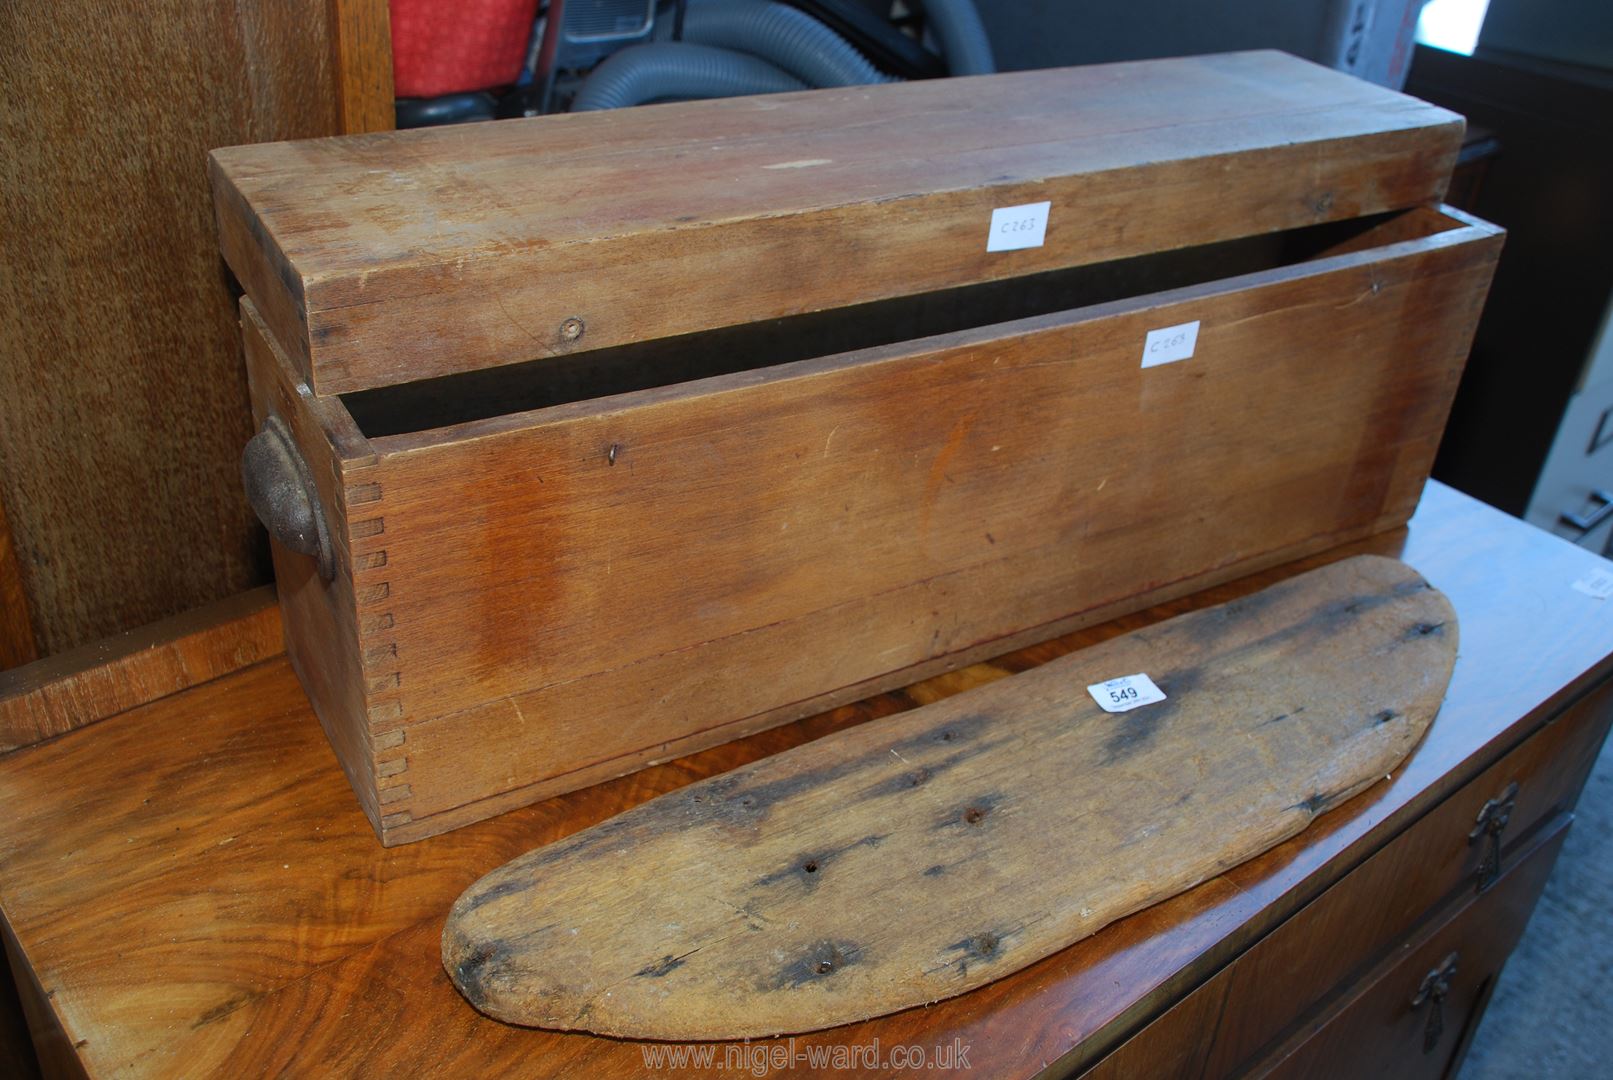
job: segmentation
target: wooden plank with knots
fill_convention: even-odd
[[[724,1040],[817,1030],[948,998],[1011,974],[1125,916],[1207,880],[1299,833],[1312,819],[1384,778],[1419,743],[1440,706],[1456,660],[1457,622],[1448,600],[1402,562],[1363,555],[1313,571],[1248,597],[1179,617],[903,715],[835,735],[659,798],[517,859],[480,879],[456,901],[442,935],[443,964],[462,993],[483,1013],[513,1023],[634,1038]],[[1137,672],[1149,673],[1167,697],[1122,713],[1102,711],[1087,687]]]

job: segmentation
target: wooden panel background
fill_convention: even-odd
[[[389,51],[384,0],[213,3],[209,0],[171,0],[135,5],[86,0],[39,4],[0,0],[0,143],[0,311],[0,492],[38,653],[50,654],[199,605],[268,580],[269,562],[238,480],[238,455],[251,427],[231,285],[219,258],[205,169],[205,152],[222,145],[337,133],[343,122],[381,124],[389,112],[360,98],[379,93]],[[14,588],[3,593],[5,627],[21,621]],[[351,41],[332,39],[330,19],[365,31]],[[352,72],[339,93],[333,68],[339,54]]]
[[[394,88],[391,54],[389,8],[387,0],[329,0],[331,39],[341,132],[348,133],[390,130],[394,125]]]
[[[28,613],[25,591],[3,503],[0,499],[0,669],[11,668],[31,662],[38,657],[37,645]]]
[[[283,650],[281,623],[273,586],[262,586],[136,629],[127,631],[17,667],[0,672],[0,755],[45,740],[280,654]]]

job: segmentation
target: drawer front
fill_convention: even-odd
[[[1569,820],[1559,817],[1519,863],[1502,875],[1491,890],[1467,902],[1445,920],[1402,945],[1380,967],[1313,1019],[1308,1018],[1294,1036],[1246,1074],[1273,1080],[1370,1077],[1435,1078],[1450,1076],[1460,1061],[1505,962],[1523,932],[1566,836]]]
[[[1496,886],[1485,864],[1492,835],[1478,826],[1492,800],[1511,791],[1512,810],[1500,836],[1502,844],[1498,874],[1504,874],[1522,852],[1536,845],[1543,826],[1571,810],[1613,718],[1613,686],[1605,686],[1572,707],[1444,801],[1355,870],[1095,1066],[1090,1075],[1105,1078],[1149,1074],[1218,1077],[1232,1075],[1313,1006],[1362,972],[1409,934],[1434,908],[1480,894],[1480,869],[1485,869],[1486,891]]]
[[[898,685],[924,664],[1018,645],[1400,523],[1410,514],[1429,468],[1497,251],[1496,233],[1467,224],[1413,240],[1144,298],[425,433],[377,439],[373,513],[384,522],[383,632],[361,643],[364,654],[392,656],[409,769],[388,812],[419,819],[561,774],[578,773],[702,732],[717,743],[748,717],[776,723],[823,706],[825,694]],[[1152,330],[1197,323],[1192,358],[1142,367]]]

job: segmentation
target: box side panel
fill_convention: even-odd
[[[332,581],[322,579],[315,558],[292,552],[271,541],[288,654],[366,814],[380,833],[388,803],[400,797],[392,778],[402,771],[400,736],[373,736],[372,723],[395,718],[400,710],[390,691],[398,682],[389,635],[383,523],[379,507],[379,488],[368,479],[374,471],[374,455],[354,455],[339,405],[309,396],[249,299],[242,302],[242,327],[255,421],[260,428],[269,414],[285,422],[316,486],[334,549]]]
[[[1493,232],[1470,228],[1380,252],[1353,253],[1319,265],[938,339],[631,396],[443,445],[382,453],[375,471],[387,493],[387,544],[400,719],[410,751],[409,797],[397,806],[414,820],[564,773],[597,778],[603,763],[672,750],[680,739],[771,714],[949,656],[1126,607],[1406,521],[1422,488],[1500,242]],[[1191,357],[1142,367],[1151,331],[1198,324]]]
[[[621,723],[630,727],[652,707],[642,702],[619,702],[613,690],[598,695],[610,673],[568,684],[540,705],[546,715],[562,718],[544,731],[534,750],[555,749],[556,757],[544,771],[546,778],[419,817],[399,813],[382,832],[388,846],[432,836],[512,809],[578,789],[774,727],[899,689],[1156,604],[1168,602],[1237,578],[1371,536],[1380,531],[1370,526],[1318,537],[1296,547],[1229,564],[1046,624],[980,643],[809,698],[697,729],[606,759],[587,758],[587,764],[549,775],[551,769],[566,769],[568,727],[579,728],[585,745],[598,745],[599,733]],[[413,753],[426,764],[421,789],[429,795],[457,787],[468,796],[468,784],[499,770],[483,770],[483,775],[456,786],[451,775],[430,775],[432,762],[458,754],[460,745],[501,745],[516,734],[532,731],[516,698],[503,698],[449,717],[408,727]],[[747,652],[752,642],[740,637],[700,648],[699,662],[721,669],[730,664],[732,677],[697,684],[701,692],[721,694],[755,679],[755,658]],[[687,657],[677,653],[649,662],[674,683],[683,677]],[[794,639],[814,649],[833,648],[810,623],[795,629]],[[532,761],[533,753],[524,751],[514,761]],[[826,622],[844,613],[828,613]]]

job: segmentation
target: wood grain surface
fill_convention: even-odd
[[[379,848],[288,665],[274,660],[0,759],[0,906],[61,1035],[93,1074],[643,1076],[644,1044],[497,1024],[466,1004],[440,967],[440,932],[452,901],[479,877],[525,852],[558,840],[662,793],[856,724],[871,722],[1188,610],[1241,596],[1297,572],[1292,564],[918,685],[401,848]],[[1400,555],[1450,598],[1462,621],[1462,646],[1444,707],[1424,740],[1393,778],[1345,804],[1273,850],[1000,981],[936,1005],[796,1039],[795,1048],[967,1042],[976,1073],[1024,1077],[1113,1043],[1192,989],[1613,673],[1613,613],[1570,585],[1606,562],[1435,484],[1408,530],[1352,548]],[[775,1074],[807,1074],[802,1062]],[[1338,559],[1335,550],[1300,566]]]
[[[11,668],[37,659],[38,651],[23,581],[2,499],[0,499],[0,669]]]
[[[89,0],[44,4],[0,1],[0,144],[0,310],[0,487],[42,654],[56,653],[261,584],[268,578],[268,557],[240,488],[238,453],[251,431],[232,294],[220,262],[205,173],[207,150],[232,143],[334,134],[338,128],[324,0],[231,3],[191,0],[136,5]]]
[[[1187,614],[882,722],[839,733],[652,801],[485,875],[455,902],[442,935],[443,966],[470,1003],[497,1020],[540,1027],[661,1040],[728,1040],[816,1030],[935,1002],[994,981],[1275,846],[1328,810],[1387,777],[1421,738],[1438,710],[1457,654],[1457,618],[1446,599],[1402,562],[1358,555],[1227,604]],[[1139,671],[1151,675],[1166,699],[1117,714],[1102,710],[1086,688]]]
[[[332,65],[340,119],[339,132],[347,134],[394,130],[395,125],[394,94],[389,4],[384,0],[329,0],[329,32],[334,48]]]
[[[632,342],[1437,202],[1458,152],[1463,122],[1454,114],[1282,54],[1264,52],[826,90],[222,150],[211,158],[224,255],[313,390],[322,395]],[[996,254],[985,250],[993,209],[1052,201],[1044,245]]]
[[[257,398],[285,411],[309,453],[340,548],[335,582],[319,583],[307,559],[278,552],[283,586],[330,616],[292,634],[293,656],[386,842],[403,842],[897,685],[1404,522],[1430,466],[1501,239],[1495,228],[1424,209],[1405,239],[1392,221],[1388,243],[1178,289],[926,338],[389,437],[356,437],[340,400],[309,394],[259,324],[251,332]],[[1192,360],[1144,370],[1138,361],[1150,328],[1200,322]],[[384,739],[386,784],[365,783],[364,746]]]
[[[0,673],[0,754],[82,727],[259,662],[283,652],[281,620],[273,586],[263,586],[148,625]]]

